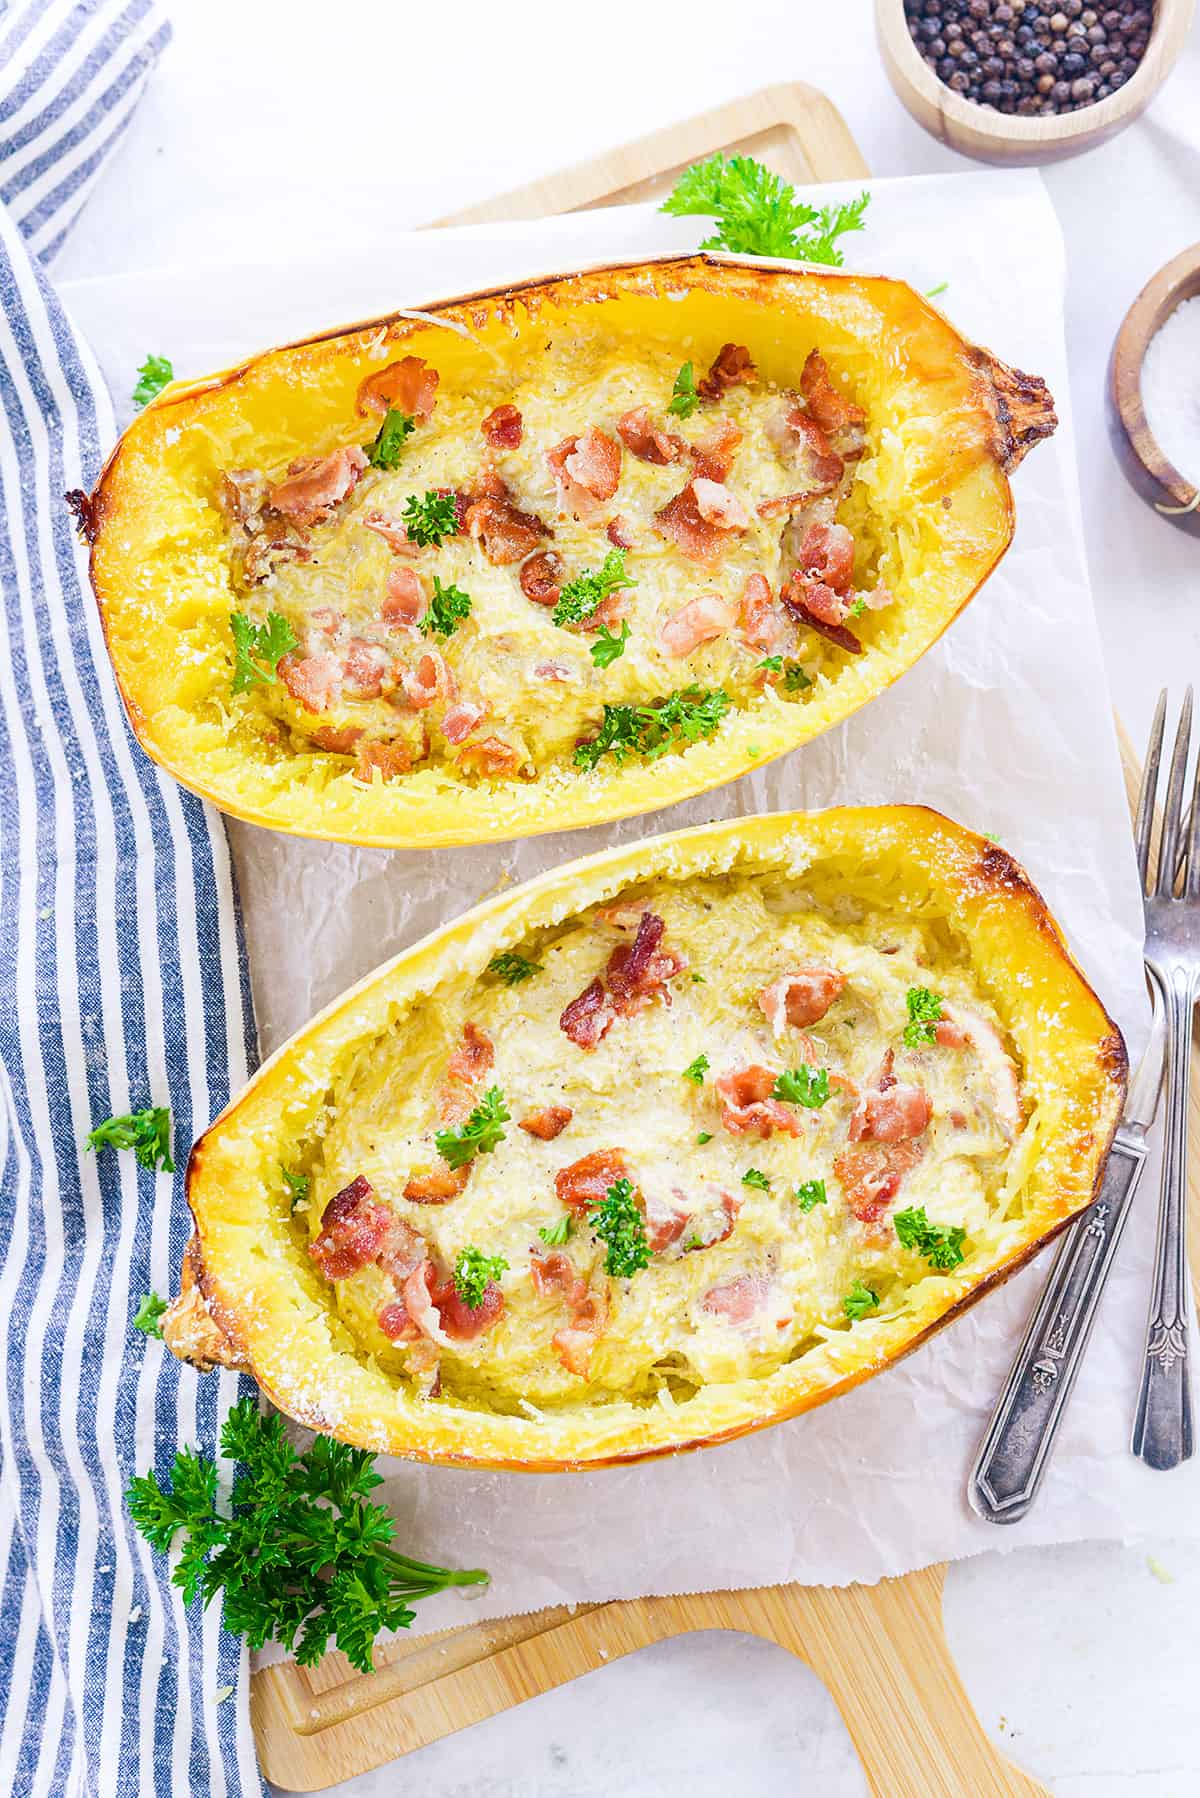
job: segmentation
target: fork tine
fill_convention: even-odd
[[[1162,689],[1156,706],[1141,781],[1135,828],[1136,855],[1143,896],[1149,891],[1148,866],[1164,731],[1167,690]]]
[[[1200,759],[1198,759],[1193,780],[1192,795],[1184,853],[1186,864],[1185,897],[1194,898],[1200,895]]]
[[[1169,777],[1155,893],[1160,897],[1170,897],[1173,893],[1177,868],[1182,821],[1183,797],[1193,706],[1193,691],[1189,685],[1186,691],[1177,730]]]

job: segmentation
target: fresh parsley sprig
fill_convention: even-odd
[[[819,1204],[824,1204],[828,1201],[824,1179],[815,1178],[801,1183],[795,1188],[795,1197],[801,1213],[808,1213]]]
[[[554,1225],[539,1227],[538,1234],[544,1244],[551,1247],[563,1246],[571,1238],[573,1221],[570,1212],[564,1212]]]
[[[750,1167],[742,1174],[741,1179],[743,1185],[764,1191],[768,1191],[770,1187],[770,1179],[763,1171]]]
[[[488,971],[494,973],[505,985],[512,986],[519,984],[535,975],[541,971],[541,964],[529,960],[515,952],[504,952],[491,959],[488,965]]]
[[[435,1138],[436,1150],[452,1169],[459,1169],[480,1153],[491,1153],[505,1138],[504,1124],[511,1120],[502,1091],[498,1086],[491,1086],[485,1093],[481,1101],[472,1111],[462,1126],[437,1132]]]
[[[428,490],[422,495],[410,495],[401,511],[401,519],[411,542],[420,547],[438,546],[444,537],[457,534],[459,529],[457,502],[454,494]]]
[[[949,1271],[962,1264],[965,1258],[963,1248],[966,1232],[964,1227],[930,1224],[924,1207],[907,1209],[894,1215],[893,1220],[896,1235],[901,1245],[923,1256],[931,1268],[940,1271]]]
[[[814,1068],[802,1063],[798,1068],[781,1073],[777,1078],[771,1096],[778,1100],[812,1109],[818,1109],[826,1103],[831,1095],[827,1070]]]
[[[936,1039],[936,1024],[943,1019],[943,999],[924,987],[909,988],[906,995],[908,1022],[903,1033],[903,1041],[907,1047],[916,1048],[933,1044]]]
[[[698,1085],[702,1085],[706,1074],[710,1067],[709,1059],[705,1053],[700,1053],[682,1072],[682,1077]]]
[[[142,1297],[132,1320],[132,1327],[148,1337],[163,1338],[162,1319],[168,1308],[167,1301],[151,1290]]]
[[[384,471],[393,471],[398,467],[404,444],[415,427],[415,418],[390,407],[386,412],[378,433],[371,444],[364,446],[368,460],[372,466]]]
[[[307,1203],[310,1193],[311,1181],[309,1176],[293,1172],[280,1163],[280,1172],[290,1204],[290,1209],[294,1213],[300,1205]]]
[[[252,1398],[234,1404],[221,1430],[221,1452],[238,1463],[227,1510],[218,1507],[216,1461],[185,1448],[176,1453],[169,1484],[163,1485],[153,1471],[132,1479],[126,1497],[135,1526],[159,1553],[166,1554],[181,1531],[186,1540],[171,1579],[189,1603],[199,1597],[205,1606],[223,1590],[225,1626],[256,1649],[276,1640],[303,1665],[314,1665],[332,1643],[362,1672],[372,1671],[372,1645],[379,1631],[407,1627],[415,1616],[412,1603],[450,1587],[486,1583],[483,1570],[454,1571],[414,1561],[393,1549],[394,1519],[367,1495],[381,1483],[369,1452],[319,1436],[302,1455],[295,1451],[278,1416],[261,1417]]]
[[[880,1300],[877,1294],[860,1280],[855,1280],[848,1294],[843,1298],[842,1305],[843,1312],[852,1321],[860,1320],[879,1306]]]
[[[609,631],[606,625],[601,625],[598,637],[590,646],[590,653],[596,668],[604,670],[624,654],[625,646],[630,639],[631,633],[628,622],[622,619],[620,636]]]
[[[433,592],[420,628],[425,635],[435,633],[445,638],[454,634],[459,624],[469,617],[472,607],[472,598],[455,584],[444,586],[436,574],[433,578]]]
[[[633,754],[652,761],[672,750],[714,735],[733,702],[723,689],[706,690],[693,686],[675,691],[652,705],[606,704],[597,736],[576,745],[574,753],[575,766],[594,769],[605,754],[612,754],[619,765]]]
[[[552,614],[553,624],[566,628],[586,623],[606,597],[615,590],[634,587],[637,583],[626,573],[625,552],[617,547],[608,552],[600,569],[587,570],[563,585]]]
[[[234,611],[229,620],[236,658],[231,691],[236,695],[256,685],[270,685],[277,677],[278,664],[282,657],[298,647],[298,640],[288,619],[273,611],[268,611],[266,624],[257,625],[244,613]]]
[[[150,354],[138,370],[138,379],[131,396],[133,404],[140,409],[144,407],[174,380],[173,364],[169,358]]]
[[[801,260],[840,267],[844,258],[837,244],[840,237],[862,229],[870,195],[865,192],[852,201],[831,207],[814,207],[799,198],[788,182],[754,158],[717,154],[685,170],[660,210],[675,216],[706,216],[717,220],[717,232],[703,240],[699,248]]]
[[[587,1220],[590,1227],[607,1245],[606,1272],[615,1278],[629,1278],[649,1265],[650,1250],[647,1242],[644,1221],[635,1199],[631,1182],[622,1176],[607,1192],[605,1199],[588,1209]]]
[[[121,1149],[133,1148],[138,1164],[153,1171],[175,1172],[171,1143],[171,1115],[169,1107],[149,1107],[133,1113],[110,1117],[94,1127],[86,1137],[86,1148],[97,1150],[106,1147]]]
[[[490,1256],[473,1246],[466,1246],[459,1252],[454,1271],[454,1282],[458,1295],[470,1309],[477,1310],[482,1303],[486,1288],[508,1270],[509,1264],[503,1255]]]
[[[687,361],[680,368],[674,382],[671,400],[667,408],[668,413],[684,420],[690,418],[700,405],[700,396],[695,386],[693,362]]]

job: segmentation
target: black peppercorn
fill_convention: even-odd
[[[1010,115],[1045,116],[1086,107],[1120,88],[1135,71],[1145,51],[1153,22],[1154,0],[1016,0],[903,0],[904,14],[915,45],[935,76],[968,99]]]
[[[1065,77],[1074,78],[1082,75],[1086,66],[1086,58],[1073,51],[1064,55],[1060,64],[1062,73]]]
[[[1038,76],[1037,85],[1038,94],[1046,95],[1050,94],[1054,85],[1054,76],[1048,72]]]

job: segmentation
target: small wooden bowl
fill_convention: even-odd
[[[1172,70],[1190,29],[1196,0],[1157,0],[1152,32],[1143,60],[1119,92],[1078,111],[1050,117],[1020,117],[1001,113],[961,97],[938,78],[922,58],[909,33],[902,0],[875,0],[876,30],[884,66],[900,100],[917,122],[952,148],[977,159],[1006,164],[1038,164],[1070,156],[1091,148],[1126,126],[1142,112]]]
[[[1135,490],[1169,522],[1200,537],[1200,504],[1196,503],[1199,489],[1173,466],[1153,436],[1144,411],[1141,389],[1142,368],[1149,343],[1179,304],[1200,295],[1200,244],[1194,244],[1162,268],[1143,289],[1127,313],[1116,336],[1110,360],[1107,396],[1110,435],[1121,467]]]

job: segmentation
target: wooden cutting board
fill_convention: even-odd
[[[824,1682],[840,1711],[876,1798],[1049,1798],[1046,1788],[1008,1762],[986,1735],[960,1681],[943,1632],[942,1591],[946,1568],[941,1564],[869,1587],[823,1588],[790,1584],[751,1590],[559,1607],[387,1645],[377,1652],[375,1673],[361,1676],[336,1652],[308,1671],[289,1661],[260,1671],[251,1679],[251,1717],[263,1772],[285,1789],[315,1792],[385,1763],[660,1640],[696,1630],[732,1629],[773,1640],[805,1661]],[[535,217],[665,195],[680,169],[717,150],[753,154],[796,183],[859,178],[870,172],[845,123],[827,97],[802,83],[780,84],[615,150],[591,163],[554,175],[437,223],[460,224]],[[1200,1177],[1191,1190],[1193,1244],[1200,1240]],[[1127,778],[1137,785],[1137,763],[1123,741]],[[1192,1109],[1200,1118],[1200,1084],[1193,1082]]]

